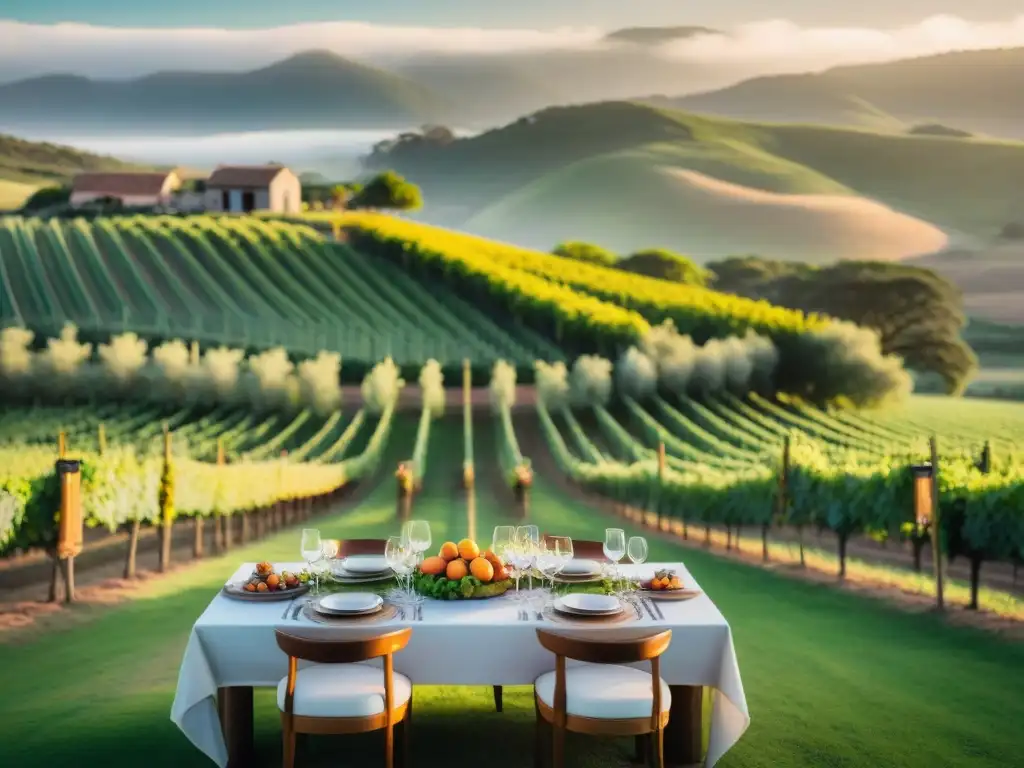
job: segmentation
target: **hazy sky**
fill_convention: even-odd
[[[462,0],[104,0],[100,4],[77,0],[0,0],[0,82],[53,73],[74,73],[91,77],[128,78],[163,70],[206,70],[239,71],[256,68],[306,49],[328,49],[344,56],[386,65],[397,56],[417,53],[484,54],[590,49],[608,46],[603,35],[621,26],[700,25],[722,29],[724,33],[679,41],[648,52],[712,67],[729,66],[737,78],[769,73],[812,71],[842,64],[890,60],[957,50],[1024,46],[1024,7],[1021,0],[865,0],[828,3],[821,0],[631,0],[517,0],[503,3]]]
[[[992,21],[1007,18],[1021,12],[1021,0],[832,0],[597,0],[310,0],[136,0],[0,0],[0,18],[39,23],[70,21],[115,26],[209,26],[249,28],[317,21],[345,20],[404,25],[509,26],[541,28],[565,25],[591,25],[604,27],[675,24],[730,25],[769,18],[786,19],[802,25],[834,25],[875,27],[907,24],[935,14],[952,14],[974,21]]]

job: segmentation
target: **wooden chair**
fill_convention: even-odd
[[[585,559],[591,559],[596,561],[605,563],[610,562],[603,552],[603,542],[587,540],[572,539],[573,551],[574,558]],[[542,540],[546,540],[550,536],[555,535],[546,533],[542,535]]]
[[[335,540],[338,544],[338,557],[342,558],[354,555],[379,554],[383,555],[387,541],[383,539],[349,539],[347,540]],[[503,686],[493,686],[493,696],[496,712],[503,712]]]
[[[351,734],[385,729],[385,767],[394,768],[394,726],[401,722],[403,741],[400,764],[404,765],[408,758],[412,708],[412,685],[409,679],[393,672],[393,654],[406,647],[412,632],[411,626],[372,637],[350,640],[323,640],[293,635],[278,628],[275,633],[278,646],[289,656],[288,676],[280,681],[277,691],[277,701],[281,714],[283,736],[283,768],[295,768],[297,734]],[[363,662],[381,657],[384,661],[383,669]],[[315,663],[299,671],[297,664],[300,659]]]
[[[660,657],[671,642],[671,629],[650,636],[623,640],[595,641],[561,635],[539,629],[537,633],[540,644],[556,656],[555,671],[543,675],[535,681],[536,734],[535,739],[535,767],[543,765],[543,739],[549,734],[551,742],[552,768],[563,768],[565,731],[596,735],[637,737],[638,756],[641,760],[646,750],[652,756],[654,768],[664,768],[664,730],[668,722],[671,699],[669,687],[660,677]],[[651,672],[622,665],[650,660]],[[566,668],[566,659],[572,659],[585,664]],[[650,749],[642,750],[644,737],[649,735]]]

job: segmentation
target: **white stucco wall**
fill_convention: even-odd
[[[123,205],[130,207],[142,207],[155,206],[167,202],[159,196],[149,195],[137,195],[131,196],[111,195],[102,193],[84,192],[74,192],[70,197],[69,203],[75,207],[84,205],[93,201],[106,197],[116,197],[122,201]]]
[[[270,187],[269,209],[276,212],[293,214],[301,212],[301,184],[298,178],[289,169],[284,169],[274,180]]]

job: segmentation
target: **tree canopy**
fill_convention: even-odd
[[[689,258],[664,249],[655,248],[639,251],[618,262],[617,266],[626,271],[685,284],[701,286],[706,285],[708,273]]]
[[[614,266],[618,261],[617,255],[595,244],[575,241],[569,241],[558,244],[551,253],[562,257],[607,266]]]
[[[377,175],[352,195],[348,202],[348,207],[354,209],[364,208],[379,209],[415,210],[422,206],[422,196],[420,188],[393,171],[386,171]]]
[[[937,373],[943,380],[948,393],[961,393],[978,365],[976,355],[960,335],[966,321],[962,306],[962,297],[958,288],[932,270],[885,262],[845,261],[821,268],[801,263],[765,260],[748,256],[727,259],[707,265],[714,275],[713,284],[716,289],[808,312],[818,312],[877,330],[880,334],[883,354],[900,355],[910,369]]]

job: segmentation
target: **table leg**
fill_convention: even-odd
[[[220,687],[218,691],[218,708],[228,754],[228,768],[248,768],[253,765],[254,744],[253,739],[254,726],[253,717],[253,687]]]
[[[672,700],[669,721],[664,733],[664,751],[666,764],[672,766],[695,766],[703,763],[703,719],[702,715],[703,691],[702,686],[690,686],[674,685],[670,687]]]

